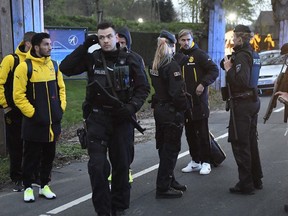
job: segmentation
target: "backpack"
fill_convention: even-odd
[[[13,53],[11,55],[13,56],[14,60],[14,65],[12,69],[11,69],[9,73],[5,84],[4,85],[5,92],[4,92],[7,103],[9,107],[14,108],[16,107],[13,100],[13,85],[14,73],[16,68],[19,64],[20,63],[19,56],[17,54]]]

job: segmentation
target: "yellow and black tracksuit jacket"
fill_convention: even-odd
[[[2,61],[0,67],[0,106],[4,108],[10,107],[14,105],[13,103],[12,86],[10,86],[11,85],[13,85],[13,74],[9,74],[11,73],[14,67],[14,62],[15,60],[13,55],[9,53]],[[15,54],[17,54],[19,58],[19,63],[23,62],[26,58],[26,54],[24,50],[25,48],[24,41],[22,41],[18,46],[15,52]],[[8,88],[8,84],[10,88]]]
[[[55,141],[61,132],[61,119],[66,107],[66,99],[65,86],[62,74],[59,70],[56,74],[51,57],[44,57],[38,58],[31,55],[30,50],[27,54],[26,58],[31,59],[32,67],[32,72],[30,80],[27,74],[28,72],[27,63],[23,62],[15,69],[13,88],[14,86],[13,96],[15,104],[21,111],[24,116],[22,127],[22,139],[35,142],[50,142]]]

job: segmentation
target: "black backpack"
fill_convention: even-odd
[[[14,59],[14,65],[12,69],[11,69],[9,73],[5,85],[4,83],[4,87],[5,91],[4,92],[7,103],[9,107],[14,108],[16,107],[13,100],[13,87],[14,73],[16,68],[19,64],[20,63],[19,56],[16,54],[14,53],[10,55],[12,55]]]

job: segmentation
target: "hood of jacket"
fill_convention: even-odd
[[[118,34],[124,37],[125,37],[126,41],[127,47],[130,51],[132,43],[131,35],[128,29],[129,28],[123,27],[122,27],[118,29],[117,32]]]
[[[23,40],[22,42],[20,42],[15,51],[15,55],[16,54],[19,56],[20,62],[24,61],[26,58],[27,53],[25,51],[25,45]]]

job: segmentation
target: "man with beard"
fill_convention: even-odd
[[[63,113],[66,107],[66,100],[65,85],[63,79],[62,74],[58,69],[57,63],[51,59],[50,55],[52,49],[50,35],[46,33],[38,33],[33,36],[31,41],[32,45],[31,49],[27,54],[26,61],[21,63],[16,69],[14,76],[14,86],[13,96],[15,104],[23,114],[22,131],[22,138],[24,142],[23,180],[23,184],[25,189],[24,194],[24,202],[35,202],[32,186],[32,178],[33,174],[38,168],[40,163],[40,173],[41,187],[38,194],[48,199],[53,199],[57,197],[50,189],[48,185],[55,155],[56,144],[61,132],[61,121]]]
[[[192,108],[191,106],[192,115],[186,115],[185,126],[185,133],[189,147],[189,151],[192,159],[185,168],[181,171],[187,173],[189,172],[198,171],[202,175],[206,175],[211,172],[210,157],[210,144],[208,122],[209,115],[208,92],[208,87],[217,79],[219,72],[218,67],[204,51],[200,49],[193,39],[193,34],[191,30],[187,29],[182,29],[178,35],[178,43],[181,45],[180,50],[174,57],[181,67],[182,71],[182,75],[186,83],[187,91],[192,97]]]

